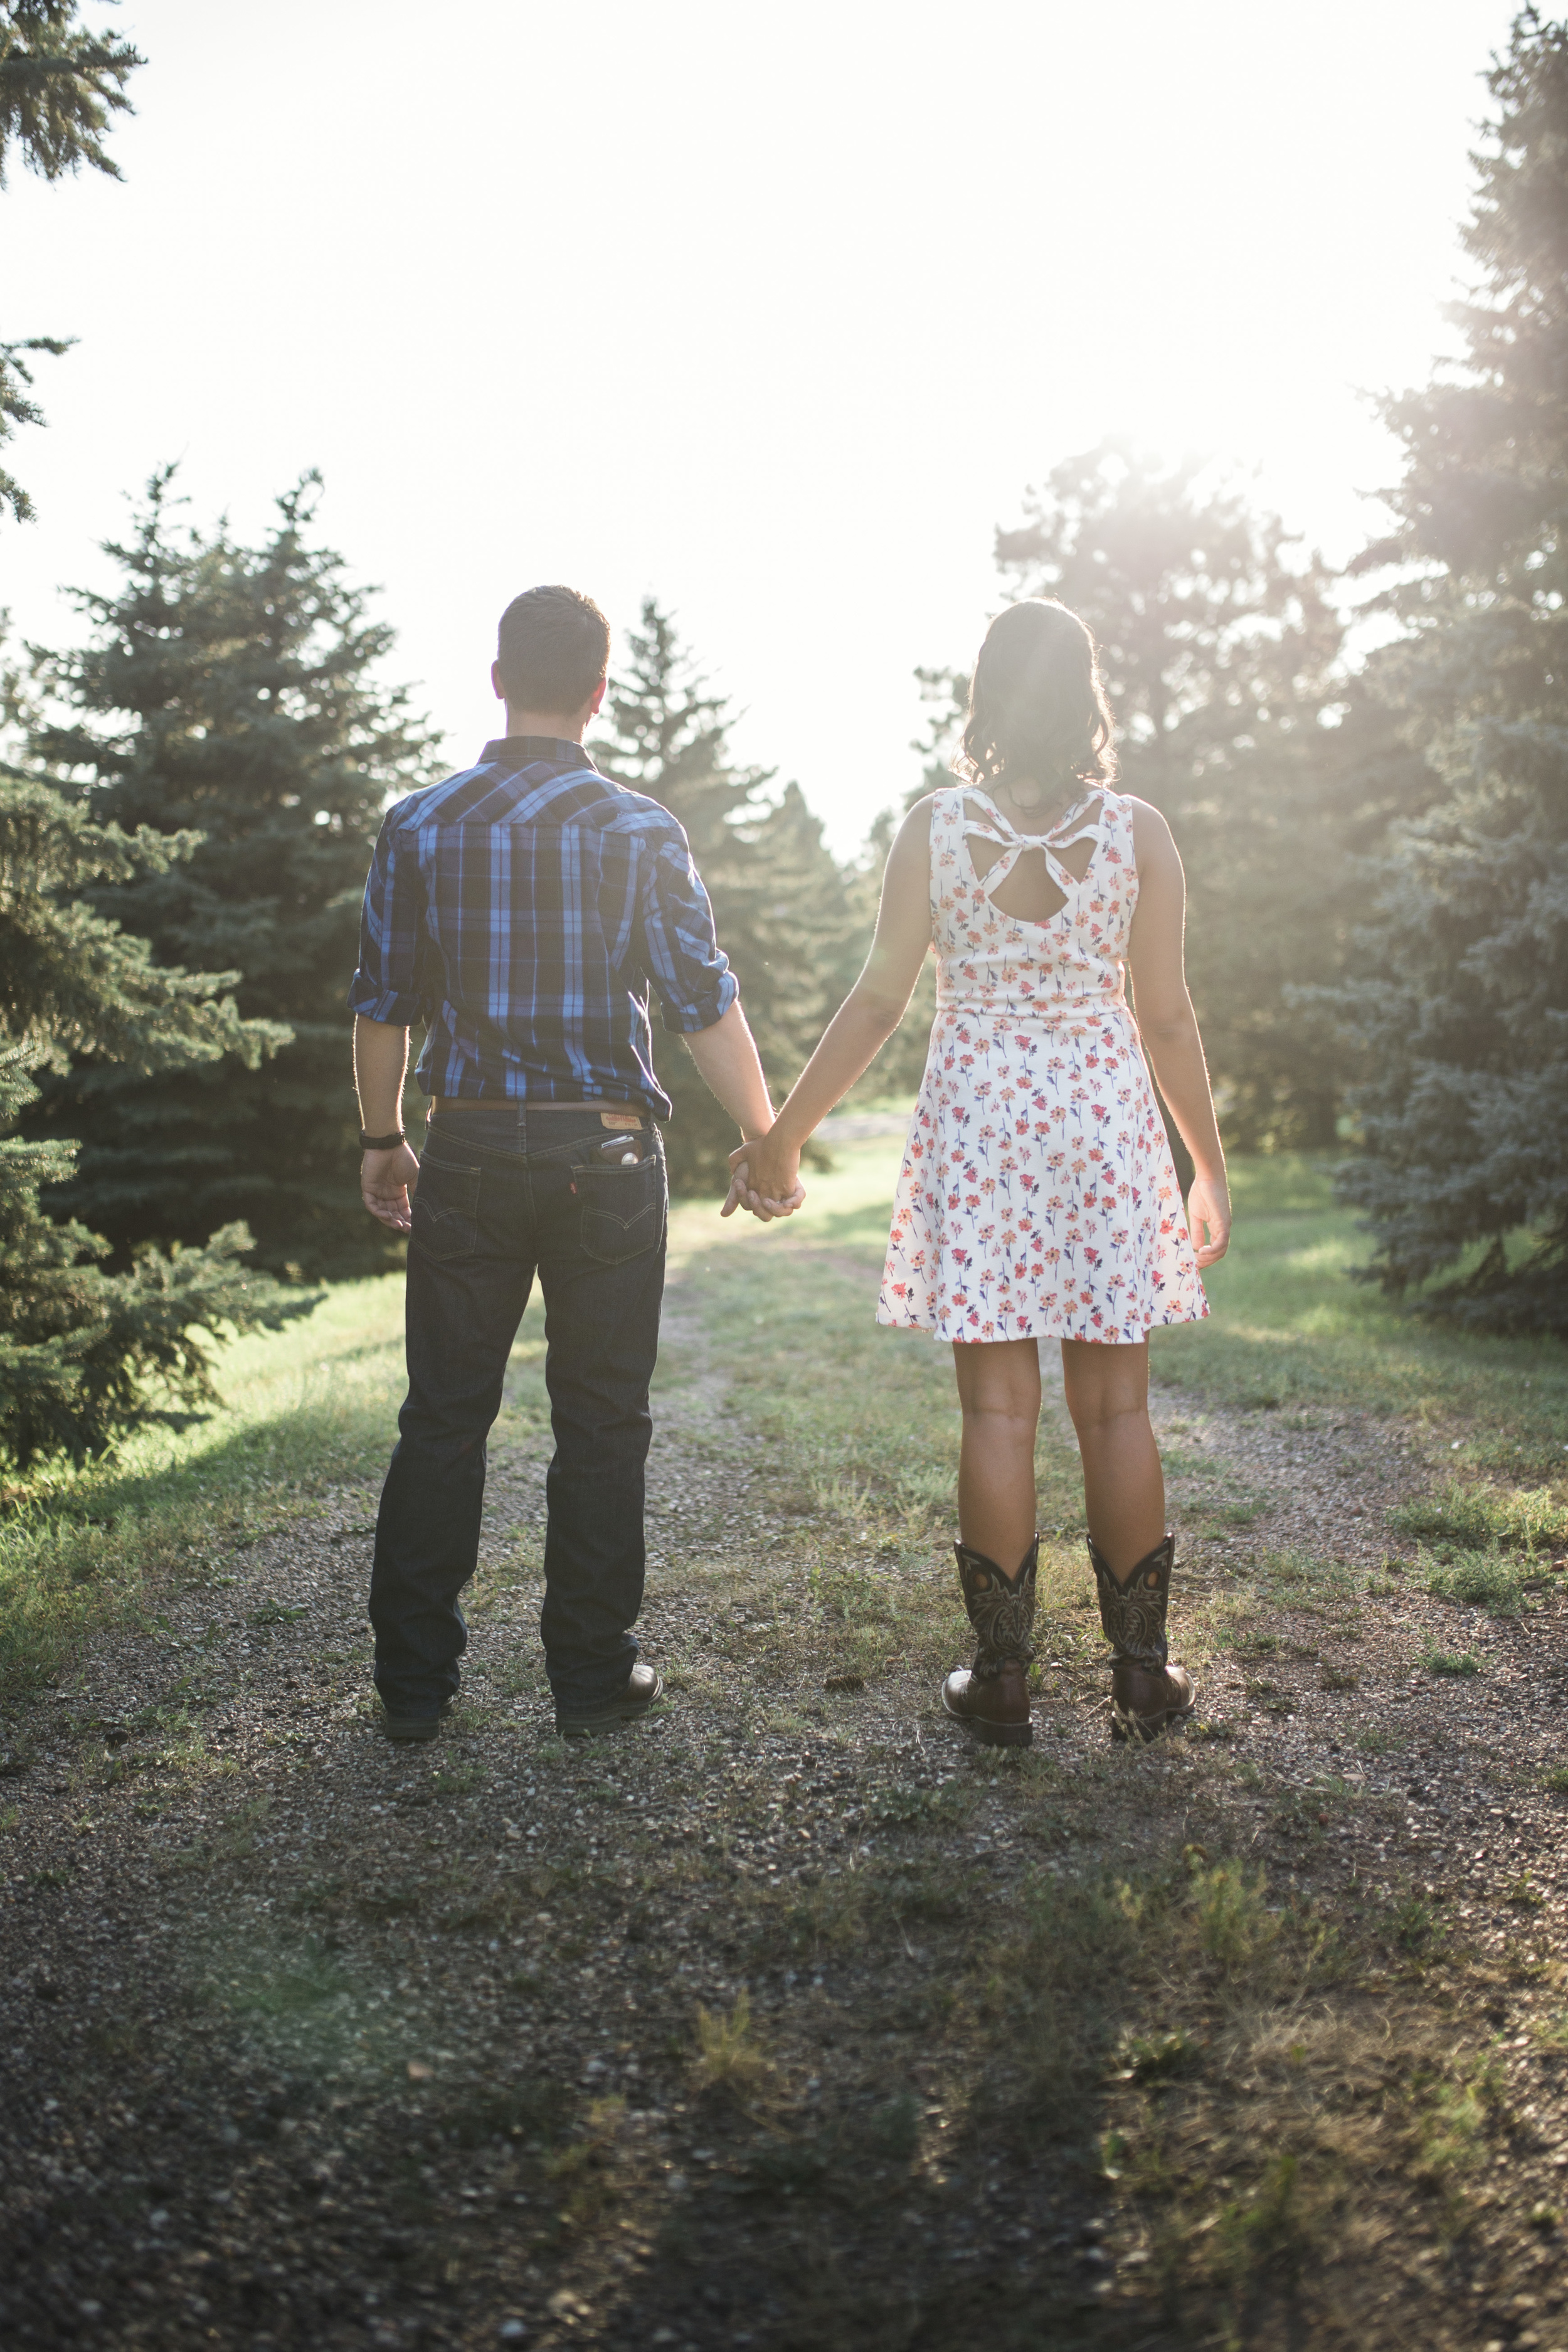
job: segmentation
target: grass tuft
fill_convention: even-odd
[[[1233,1979],[1252,1972],[1268,1955],[1280,1932],[1280,1917],[1267,1907],[1267,1877],[1261,1870],[1249,1878],[1242,1863],[1231,1860],[1206,1870],[1201,1864],[1194,1864],[1193,1891],[1201,1948],[1217,1960]]]
[[[1483,1607],[1492,1615],[1501,1618],[1518,1617],[1525,1606],[1524,1593],[1533,1573],[1531,1567],[1492,1551],[1458,1551],[1446,1559],[1424,1553],[1417,1559],[1426,1591],[1435,1596],[1468,1605]]]
[[[1568,1539],[1568,1507],[1554,1501],[1550,1486],[1511,1489],[1451,1479],[1435,1495],[1412,1500],[1389,1513],[1389,1523],[1396,1531],[1413,1538],[1450,1542],[1471,1551],[1492,1549],[1533,1552],[1559,1548]]]
[[[696,2027],[698,2054],[691,2072],[698,2088],[709,2091],[725,2091],[741,2097],[756,2090],[773,2071],[758,2040],[748,1992],[742,1989],[729,2012],[717,2012],[699,2008]]]
[[[1465,1678],[1476,1675],[1481,1671],[1481,1662],[1472,1652],[1448,1653],[1428,1642],[1423,1652],[1423,1663],[1429,1673],[1437,1677]]]
[[[1189,2071],[1195,2063],[1199,2053],[1195,2042],[1184,2029],[1148,2032],[1129,2028],[1122,2033],[1116,2051],[1124,2079],[1144,2083],[1166,2081]]]

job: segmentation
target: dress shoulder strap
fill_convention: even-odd
[[[939,913],[944,895],[952,890],[956,873],[958,855],[962,843],[963,793],[961,787],[941,787],[932,794],[930,821],[929,858],[930,896],[933,917]]]
[[[1133,817],[1130,796],[1104,787],[1101,793],[1103,809],[1101,822],[1103,837],[1115,842],[1125,862],[1131,866],[1133,857]]]
[[[951,853],[963,828],[963,791],[961,786],[941,787],[932,795],[930,835],[934,871],[939,850]]]

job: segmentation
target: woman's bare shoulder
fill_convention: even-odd
[[[1118,795],[1131,811],[1136,856],[1141,869],[1169,866],[1173,860],[1179,870],[1179,858],[1168,822],[1158,808],[1134,794]]]
[[[895,837],[893,847],[894,854],[927,851],[929,847],[931,825],[937,804],[942,796],[940,792],[924,795],[910,806]]]

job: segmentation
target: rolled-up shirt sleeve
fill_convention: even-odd
[[[694,1033],[714,1026],[735,1000],[740,988],[727,957],[718,945],[710,901],[691,859],[684,832],[673,824],[668,836],[660,841],[647,862],[640,894],[640,925],[646,968],[660,999],[664,1028],[681,1034]]]
[[[396,821],[399,812],[394,808],[382,824],[366,884],[361,922],[359,961],[347,998],[350,1010],[359,1016],[387,1025],[411,1027],[427,1018],[429,1010],[418,982],[423,925],[423,885],[414,845],[399,838]]]

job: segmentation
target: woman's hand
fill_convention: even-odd
[[[1216,1176],[1195,1175],[1189,1191],[1186,1207],[1189,1232],[1196,1252],[1196,1264],[1201,1270],[1213,1265],[1225,1255],[1228,1245],[1231,1223],[1231,1210],[1226,1182],[1223,1173]]]
[[[731,1152],[731,1189],[720,1214],[727,1216],[742,1205],[763,1221],[794,1213],[806,1197],[798,1177],[800,1148],[773,1139],[777,1133],[776,1126],[768,1136],[743,1144]]]

